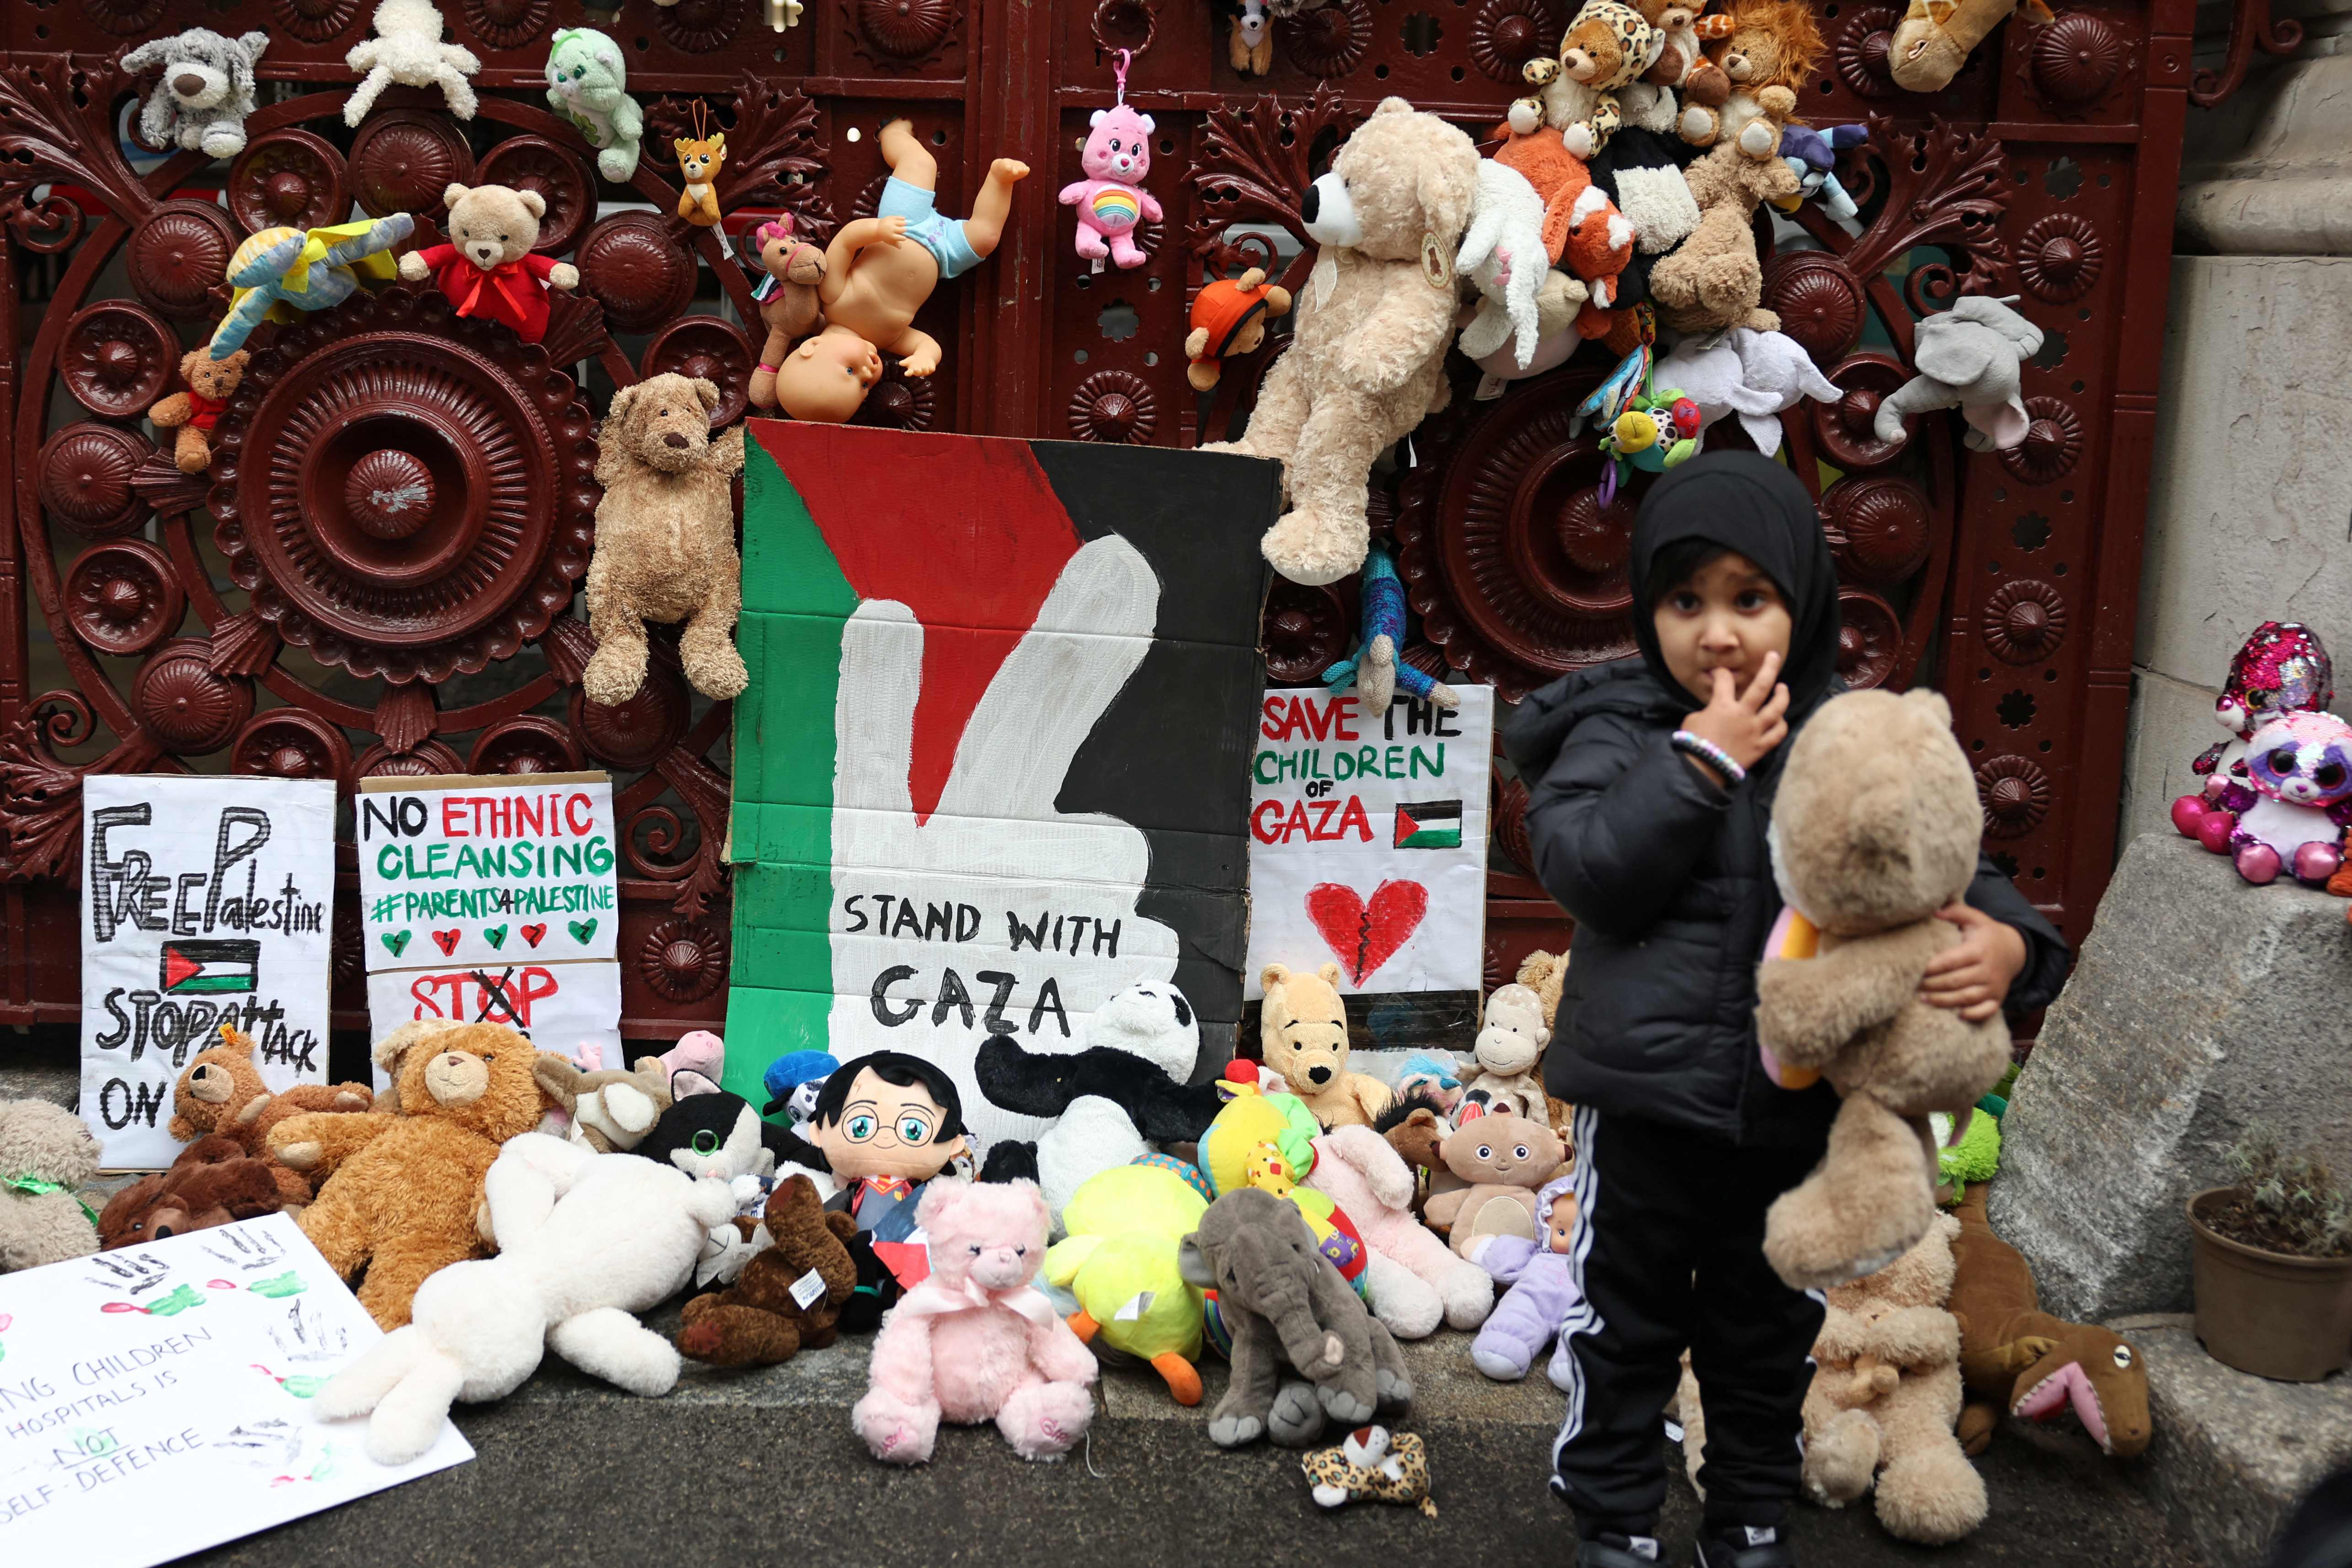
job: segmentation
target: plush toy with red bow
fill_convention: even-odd
[[[544,336],[550,317],[547,289],[572,289],[579,282],[576,268],[533,252],[546,208],[544,199],[536,192],[497,185],[469,186],[453,183],[444,191],[448,242],[410,253],[400,260],[400,276],[416,283],[430,278],[463,316],[479,316],[505,322],[526,342],[537,342]]]

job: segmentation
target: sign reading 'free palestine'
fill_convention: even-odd
[[[354,818],[372,1021],[377,1034],[418,1018],[512,1024],[544,1048],[572,1052],[583,1042],[619,1047],[617,837],[609,776],[593,773],[362,780]]]

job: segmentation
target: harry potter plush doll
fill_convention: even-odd
[[[927,1247],[916,1234],[916,1208],[923,1185],[967,1152],[958,1092],[947,1074],[934,1064],[906,1053],[881,1051],[849,1061],[829,1075],[800,1134],[842,1185],[826,1207],[846,1211],[859,1230],[849,1248],[859,1268],[857,1289],[842,1311],[840,1326],[850,1331],[869,1331],[904,1288],[919,1282],[928,1273]]]

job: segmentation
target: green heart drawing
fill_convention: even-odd
[[[397,932],[382,934],[381,940],[390,953],[396,957],[402,955],[412,938],[413,932],[404,930]]]
[[[277,1299],[301,1293],[307,1289],[306,1283],[296,1271],[289,1269],[282,1274],[250,1284],[247,1289],[254,1294],[272,1299]]]
[[[310,1399],[331,1380],[328,1377],[304,1374],[293,1374],[280,1380],[280,1386],[291,1396],[305,1399]]]
[[[495,949],[501,948],[507,936],[509,928],[504,925],[484,929],[481,933],[484,939]]]
[[[587,920],[569,921],[569,929],[577,942],[585,946],[591,942],[597,927],[598,921],[593,917]]]

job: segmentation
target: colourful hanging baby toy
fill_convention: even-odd
[[[1115,68],[1118,98],[1113,109],[1095,111],[1081,159],[1086,178],[1060,191],[1059,203],[1076,207],[1077,216],[1076,253],[1091,262],[1091,271],[1100,273],[1107,256],[1123,269],[1142,266],[1148,258],[1134,240],[1141,223],[1162,221],[1163,209],[1141,184],[1150,172],[1150,138],[1155,128],[1152,119],[1131,109],[1123,99],[1132,51],[1121,48]]]

